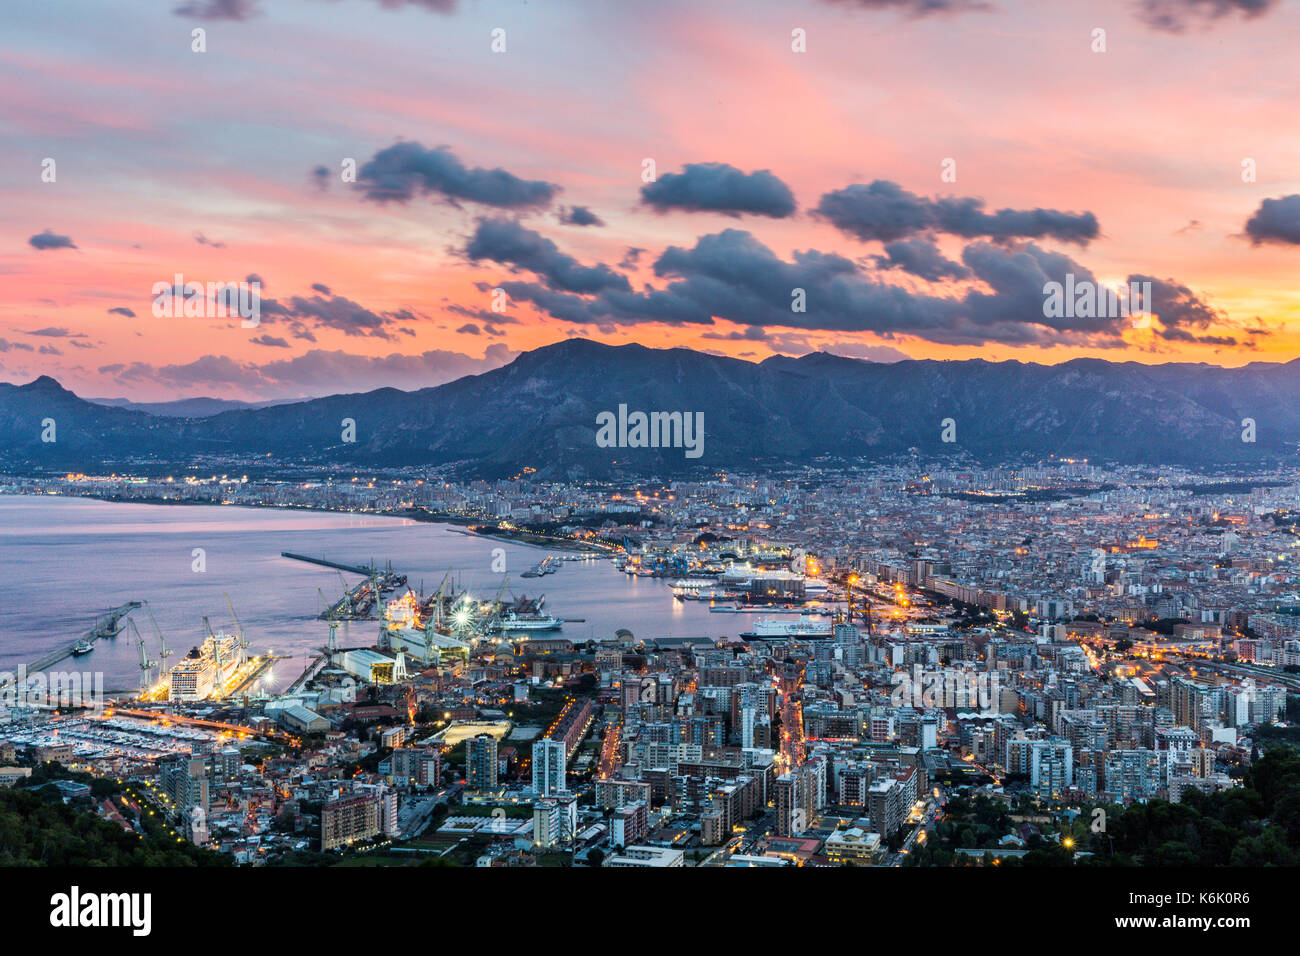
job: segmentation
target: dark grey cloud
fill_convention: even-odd
[[[1188,327],[1203,329],[1214,323],[1224,321],[1225,317],[1221,312],[1208,305],[1188,287],[1172,279],[1159,279],[1152,276],[1133,274],[1128,277],[1129,282],[1151,282],[1151,309],[1165,329],[1164,336],[1174,340],[1174,330],[1184,330]]]
[[[1031,242],[1017,248],[985,242],[971,243],[963,251],[962,260],[977,281],[992,290],[990,294],[978,288],[968,290],[962,300],[963,316],[968,326],[941,340],[956,343],[975,344],[980,333],[987,330],[991,339],[1009,344],[1028,344],[1077,340],[1079,336],[1117,337],[1130,319],[1118,315],[1046,317],[1044,286],[1053,282],[1064,285],[1071,274],[1076,284],[1097,282],[1091,270],[1064,254],[1043,249]]]
[[[1234,14],[1240,14],[1243,19],[1255,19],[1278,6],[1277,0],[1138,0],[1137,9],[1139,18],[1153,29],[1171,33],[1182,33],[1195,24],[1204,26]]]
[[[249,19],[261,13],[257,0],[189,0],[173,9],[175,15],[215,21],[241,21]]]
[[[1300,195],[1292,194],[1276,199],[1264,199],[1256,211],[1245,224],[1245,231],[1255,245],[1263,243],[1300,244]]]
[[[12,342],[0,337],[0,353],[7,352],[14,350],[33,352],[34,348],[32,345],[19,342]]]
[[[173,14],[200,19],[222,21],[245,21],[262,13],[257,0],[188,0],[173,9]],[[393,10],[409,7],[442,13],[449,13],[455,10],[457,0],[377,0],[380,7]]]
[[[796,207],[794,197],[788,186],[768,170],[760,170],[748,174],[726,163],[698,163],[685,165],[682,173],[667,173],[641,188],[642,202],[662,212],[672,209],[713,212],[736,216],[745,213],[780,218],[793,214]]]
[[[329,327],[350,336],[363,336],[384,339],[392,339],[394,330],[400,331],[399,325],[427,318],[408,309],[384,311],[373,310],[343,296],[335,295],[324,284],[316,283],[311,288],[319,294],[308,296],[294,296],[283,299],[262,297],[260,301],[261,324],[266,325],[283,323],[292,338],[315,343],[316,338],[312,331]]]
[[[841,6],[880,11],[887,10],[900,12],[910,17],[920,17],[939,14],[949,14],[976,11],[987,11],[993,9],[992,5],[981,0],[824,0],[826,2]]]
[[[794,253],[790,261],[783,260],[746,231],[732,229],[699,238],[693,248],[669,247],[652,266],[656,276],[668,282],[663,288],[609,289],[586,295],[555,289],[542,282],[514,281],[500,283],[514,302],[530,302],[536,309],[565,322],[604,329],[646,322],[708,326],[721,319],[752,329],[782,329],[917,336],[937,343],[975,345],[993,342],[1037,346],[1068,343],[1121,348],[1128,317],[1046,317],[1044,286],[1073,272],[1077,280],[1094,281],[1089,270],[1067,256],[1026,243],[1014,248],[1002,243],[969,243],[962,257],[972,283],[959,294],[937,295],[917,292],[881,281],[880,275],[838,254],[809,250]],[[796,290],[800,290],[805,311],[795,311]]]
[[[708,332],[702,333],[701,338],[722,341],[745,341],[749,342],[766,341],[770,338],[767,330],[760,326],[748,326],[742,330],[723,333]]]
[[[84,338],[89,337],[84,333],[75,333],[64,327],[44,327],[44,328],[32,330],[23,330],[23,334],[40,337],[53,338]]]
[[[1039,208],[1028,210],[1001,209],[991,215],[983,211],[983,201],[972,198],[953,199],[945,198],[933,202],[937,231],[967,238],[987,237],[997,239],[1022,238],[1055,238],[1062,241],[1085,244],[1098,235],[1099,228],[1096,216],[1089,212],[1079,214]]]
[[[70,237],[53,233],[50,229],[46,229],[41,233],[31,236],[28,241],[31,246],[37,250],[72,249],[77,248]]]
[[[208,239],[202,232],[196,232],[194,236],[195,241],[201,245],[209,246],[213,248],[222,249],[226,248],[226,242]]]
[[[188,363],[157,366],[145,362],[117,363],[100,367],[99,373],[111,375],[123,383],[151,382],[200,395],[215,388],[237,387],[260,398],[275,398],[335,394],[345,391],[363,391],[400,384],[405,390],[434,386],[471,374],[478,374],[507,364],[519,354],[500,342],[488,345],[481,358],[450,351],[432,350],[413,355],[395,353],[379,357],[315,349],[301,355],[260,364],[241,362],[226,356],[207,355]]]
[[[407,202],[420,195],[435,195],[453,203],[463,200],[502,208],[523,209],[548,205],[559,191],[560,186],[542,181],[524,180],[503,169],[467,168],[445,145],[430,150],[415,142],[401,142],[380,151],[362,166],[357,178],[366,198],[376,202]]]
[[[455,330],[457,333],[478,335],[481,334],[481,329],[477,324],[471,323],[466,323]]]
[[[906,238],[920,232],[946,233],[966,238],[986,237],[998,240],[1021,238],[1050,238],[1084,244],[1099,235],[1098,221],[1092,213],[1070,213],[1038,208],[1027,210],[1003,209],[991,214],[984,211],[982,200],[971,198],[944,198],[933,200],[919,196],[890,181],[876,180],[869,185],[857,184],[824,194],[813,212],[847,234],[863,240],[889,242]]]
[[[938,281],[948,278],[960,279],[969,277],[970,273],[966,267],[947,258],[934,243],[924,239],[914,238],[887,243],[884,248],[886,255],[873,257],[877,268],[884,269],[896,268],[929,281]]]
[[[380,6],[387,9],[400,9],[404,7],[412,7],[442,13],[450,13],[456,9],[457,0],[378,0]]]
[[[281,317],[309,324],[317,328],[332,328],[353,336],[389,337],[388,327],[405,317],[393,313],[376,312],[342,296],[295,296],[285,301],[265,299],[261,302],[262,322]]]
[[[1166,329],[1159,330],[1158,335],[1165,340],[1189,343],[1222,346],[1235,346],[1239,345],[1238,339],[1232,336],[1206,335],[1198,335],[1191,333],[1184,329]]]
[[[290,348],[288,341],[283,338],[269,335],[270,334],[263,334],[249,339],[252,343],[266,347],[285,348]]]
[[[627,278],[604,264],[591,267],[581,265],[576,259],[560,251],[554,242],[510,219],[498,218],[479,219],[475,233],[464,248],[464,254],[472,261],[486,259],[530,271],[542,277],[550,288],[566,292],[593,293],[608,289],[631,289]]]
[[[604,221],[587,207],[583,206],[572,206],[560,210],[559,219],[563,224],[576,226],[605,226]]]
[[[114,314],[132,318],[136,317],[136,313],[132,309],[125,307],[114,307],[107,310],[108,314]]]

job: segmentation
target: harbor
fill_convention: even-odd
[[[524,581],[521,573],[555,552],[546,548],[457,533],[452,526],[380,516],[363,518],[323,512],[237,507],[187,509],[185,534],[172,534],[176,511],[165,506],[50,497],[16,499],[9,521],[32,528],[32,534],[60,533],[70,537],[68,547],[75,561],[6,566],[16,586],[61,589],[73,594],[85,590],[84,567],[101,568],[95,595],[104,605],[85,607],[85,621],[73,620],[58,648],[65,651],[114,605],[142,604],[132,616],[147,640],[146,659],[153,661],[151,683],[156,685],[161,648],[150,611],[173,653],[162,659],[165,671],[206,638],[202,613],[230,622],[226,594],[237,604],[251,643],[248,654],[290,656],[263,671],[251,686],[259,693],[284,693],[328,641],[330,623],[336,624],[340,645],[367,646],[375,643],[380,619],[367,580],[354,577],[359,571],[404,574],[425,619],[451,632],[452,638],[475,623],[481,631],[492,620],[493,602],[536,601],[563,626],[552,630],[487,631],[497,642],[563,638],[576,643],[607,640],[630,619],[643,621],[646,634],[689,636],[735,633],[735,628],[708,612],[708,602],[674,602],[669,585],[675,579],[657,580],[614,573],[608,555],[575,553],[564,556],[563,572]],[[140,690],[141,674],[138,643],[133,633],[127,640],[98,640],[90,654],[77,658],[78,668],[103,672],[106,688]],[[139,562],[123,567],[113,558],[119,545],[113,536],[79,532],[118,516],[153,534],[136,544]],[[40,633],[50,625],[33,606],[11,605],[0,619],[10,633]],[[198,575],[190,568],[189,545],[196,535],[224,535],[221,551],[209,550],[209,572]],[[23,644],[0,648],[0,671],[14,672],[56,649],[48,636],[40,651],[20,655]],[[357,605],[331,622],[320,614],[360,584],[369,605],[362,619]],[[495,548],[504,548],[511,575],[493,568]],[[389,603],[406,593],[403,587],[381,595]],[[160,601],[160,594],[184,594],[183,600]],[[282,557],[283,552],[317,561]]]
[[[131,612],[143,606],[141,601],[130,601],[108,611],[80,638],[71,644],[51,652],[25,666],[26,673],[33,674],[43,671],[73,656],[81,656],[90,652],[98,640],[115,638],[125,627],[124,621]],[[5,687],[17,679],[12,675],[0,671],[0,688]]]

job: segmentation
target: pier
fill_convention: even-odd
[[[369,620],[371,609],[377,609],[380,594],[406,585],[407,577],[392,570],[390,562],[385,570],[375,568],[373,558],[369,567],[346,564],[291,552],[281,552],[282,557],[336,570],[362,575],[363,580],[349,589],[344,581],[345,590],[342,597],[320,613],[318,617],[323,620]]]
[[[26,671],[28,675],[40,672],[62,661],[72,655],[75,646],[83,641],[93,643],[102,637],[114,637],[121,629],[121,621],[133,611],[143,606],[141,601],[130,601],[125,604],[109,610],[103,617],[97,618],[94,626],[77,640],[42,657],[26,666]],[[4,686],[16,679],[12,675],[8,675],[0,682],[0,686]]]
[[[297,693],[312,679],[321,671],[329,660],[329,654],[320,653],[308,666],[303,672],[289,687],[284,693],[284,696],[290,696]]]
[[[223,692],[217,699],[226,700],[237,696],[247,688],[254,685],[264,672],[270,668],[277,661],[291,659],[286,655],[268,655],[251,658],[245,666],[248,673],[237,673],[232,682],[233,686]]]
[[[290,552],[282,552],[281,556],[291,559],[336,570],[346,571],[368,577],[376,572],[373,561],[370,567],[365,567],[335,562],[322,558],[317,558]]]

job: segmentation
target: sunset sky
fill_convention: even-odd
[[[518,352],[577,335],[612,344],[678,345],[751,359],[821,350],[867,359],[978,358],[1054,363],[1081,356],[1140,362],[1188,361],[1232,365],[1300,357],[1300,144],[1293,51],[1300,5],[1279,0],[1121,0],[1088,4],[965,0],[723,0],[645,4],[581,0],[51,0],[6,7],[0,60],[0,380],[20,383],[48,373],[82,396],[158,400],[200,395],[255,399],[432,385],[507,363]],[[1113,286],[1141,276],[1154,286],[1157,320],[1044,318],[1042,285],[1067,273]],[[228,318],[154,318],[152,287],[179,274],[194,282],[261,279],[262,320],[254,330]],[[506,290],[506,312],[491,312],[494,288]],[[206,30],[206,52],[192,51],[194,29]],[[803,288],[806,312],[791,310],[793,289]]]

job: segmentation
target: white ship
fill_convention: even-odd
[[[519,614],[511,611],[492,623],[490,629],[494,631],[535,631],[556,630],[562,628],[562,620],[551,615],[538,613]]]
[[[206,639],[200,647],[193,649],[187,657],[171,669],[169,681],[169,696],[171,700],[190,702],[208,699],[215,692],[219,692],[244,662],[244,650],[237,635],[219,634]]]
[[[800,614],[799,620],[793,621],[786,621],[762,618],[754,623],[753,631],[741,636],[761,638],[787,638],[820,639],[832,637],[832,624],[830,620],[820,619],[813,614]]]

